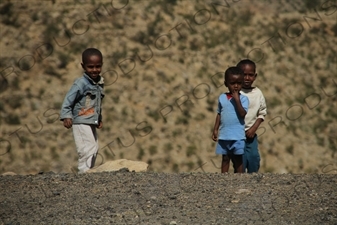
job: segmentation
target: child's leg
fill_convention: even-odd
[[[247,158],[247,144],[245,141],[245,144],[244,153],[242,157],[243,163],[243,172],[246,173],[247,171],[247,167],[249,164]]]
[[[260,167],[260,155],[258,149],[258,144],[257,135],[255,135],[255,137],[251,139],[247,139],[245,149],[245,157],[244,167],[246,168],[248,173],[258,172],[258,171]]]
[[[235,162],[236,161],[232,160],[233,164],[234,173],[236,173],[236,167]]]
[[[243,155],[234,155],[232,156],[233,164],[235,168],[234,172],[237,173],[243,173]]]
[[[228,155],[223,155],[222,158],[222,160],[221,173],[225,173],[228,172],[229,168],[230,160],[230,156]]]
[[[243,173],[247,171],[246,170],[248,163],[246,152],[246,147],[247,147],[245,143],[244,155],[243,153],[242,158],[242,171]],[[235,162],[233,159],[233,165],[234,173],[237,173],[236,169],[237,165],[236,167]]]
[[[244,172],[243,163],[243,156],[245,152],[244,153],[245,147],[245,140],[239,140],[235,141],[232,147],[234,149],[233,152],[232,158],[234,170],[234,173],[242,173]]]
[[[73,133],[76,146],[78,154],[78,167],[79,173],[81,173],[85,172],[94,166],[95,161],[97,152],[98,152],[98,146],[97,135],[96,130],[94,126],[79,124],[74,124],[73,127]]]

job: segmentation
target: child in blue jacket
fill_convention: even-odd
[[[96,156],[99,148],[98,143],[96,128],[100,129],[103,125],[102,121],[101,108],[102,100],[104,96],[104,83],[103,79],[100,75],[103,63],[103,58],[102,54],[98,49],[92,48],[87,48],[82,54],[82,61],[81,65],[84,70],[83,76],[75,80],[72,86],[66,95],[61,108],[60,119],[67,129],[72,128],[77,151],[79,157],[78,160],[78,167],[79,173],[85,172],[95,165]]]

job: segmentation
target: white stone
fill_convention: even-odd
[[[118,160],[105,162],[105,163],[101,165],[87,171],[89,173],[96,172],[100,172],[117,171],[123,168],[127,168],[130,172],[132,171],[139,172],[143,172],[147,171],[148,165],[147,163],[140,161],[135,161],[124,159],[120,159]]]

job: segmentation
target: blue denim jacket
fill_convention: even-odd
[[[62,105],[60,116],[60,120],[62,121],[66,118],[71,118],[74,124],[91,124],[98,125],[100,121],[102,121],[101,109],[101,105],[104,94],[104,84],[103,77],[101,77],[98,83],[94,82],[85,72],[82,77],[76,79],[72,86],[66,95]]]

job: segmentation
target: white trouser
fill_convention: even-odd
[[[73,124],[73,134],[77,150],[78,156],[78,167],[79,173],[83,173],[93,167],[95,163],[96,155],[99,149],[97,136],[96,127],[95,125],[77,124]]]

